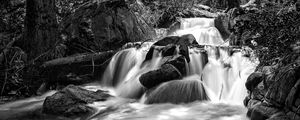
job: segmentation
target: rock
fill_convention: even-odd
[[[177,46],[176,48],[176,45],[172,44],[170,44],[168,45],[162,49],[162,55],[163,57],[167,56],[171,56],[175,55],[177,51],[176,50]]]
[[[281,110],[269,105],[270,104],[265,103],[261,103],[261,104],[256,105],[253,109],[251,113],[251,120],[265,120],[272,117],[276,117],[275,116],[284,114],[283,110],[282,112]]]
[[[218,15],[220,16],[216,17],[214,21],[215,25],[215,26],[219,31],[223,39],[226,40],[228,37],[229,39],[230,34],[231,34],[229,30],[231,26],[229,22],[229,16],[225,15]]]
[[[300,65],[294,64],[296,63],[292,63],[278,69],[278,72],[274,73],[275,74],[273,78],[274,79],[274,83],[269,87],[267,92],[265,96],[266,100],[267,101],[278,107],[283,107],[285,104],[286,99],[288,96],[291,90],[294,86],[299,78],[300,75],[297,73],[300,73]]]
[[[198,44],[195,38],[192,34],[186,34],[188,35],[178,36],[169,36],[164,38],[153,44],[148,52],[146,56],[145,61],[152,59],[153,53],[156,45],[157,46],[167,46],[171,44],[175,45],[179,45],[179,49],[178,53],[182,55],[186,58],[187,62],[189,62],[190,61],[189,54],[188,46],[193,45],[198,45]]]
[[[288,112],[287,113],[287,117],[288,115],[290,119],[293,120],[300,120],[300,115],[290,111]]]
[[[250,100],[251,100],[250,96],[246,96],[243,101],[244,106],[246,106],[247,107]]]
[[[43,104],[43,112],[48,114],[52,114],[68,116],[75,115],[92,112],[94,110],[93,109],[87,106],[86,105],[86,104],[95,102],[96,101],[103,101],[112,96],[105,91],[99,90],[95,92],[86,90],[82,88],[72,85],[70,85],[63,89],[64,90],[59,91],[53,95],[46,98]]]
[[[180,72],[177,68],[170,64],[163,64],[160,69],[148,72],[142,75],[141,76],[139,79],[140,83],[145,87],[149,89],[154,87],[164,82],[166,82],[168,81],[182,78],[182,74]]]
[[[246,82],[245,85],[248,90],[252,92],[255,87],[261,82],[263,81],[263,74],[259,72],[255,72],[253,73],[248,77]]]
[[[251,95],[251,99],[260,100],[258,101],[263,101],[264,99],[264,97],[267,91],[267,88],[265,88],[262,82],[260,83],[259,84],[255,89],[254,87],[254,90],[250,93]]]
[[[121,46],[129,42],[135,42],[150,39],[155,35],[154,29],[146,25],[143,20],[137,17],[129,8],[124,0],[111,0],[107,1],[101,2],[94,1],[90,1],[85,4],[76,10],[69,18],[65,19],[63,25],[65,26],[64,30],[64,34],[68,39],[67,45],[71,52],[75,51],[78,52],[85,52],[89,49],[96,51],[104,51],[116,49],[121,48]]]
[[[205,90],[201,81],[199,80],[176,80],[172,81],[166,82],[151,90],[146,93],[146,98],[147,98],[145,102],[146,104],[165,103],[174,103],[172,104],[188,103],[193,102],[198,100],[201,101],[205,100],[209,100],[208,96],[206,94]]]
[[[299,107],[300,105],[300,95],[299,97],[300,91],[300,80],[299,78],[297,82],[291,90],[286,99],[285,106],[287,108],[291,111],[299,115],[300,115]]]
[[[275,116],[268,119],[269,120],[290,120],[290,119],[287,115],[283,114],[278,115],[280,116]],[[295,118],[295,120],[296,120],[296,119]]]
[[[300,1],[298,0],[295,5],[296,9],[296,11],[300,12]]]
[[[165,61],[167,62],[163,64],[170,64],[177,68],[184,77],[187,73],[185,63],[185,57],[181,55],[179,56],[175,56],[167,61]]]

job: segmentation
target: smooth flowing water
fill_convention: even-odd
[[[144,63],[145,57],[153,42],[146,42],[139,48],[131,48],[123,50],[115,54],[109,64],[104,74],[100,83],[96,84],[89,84],[82,87],[90,90],[105,89],[109,90],[116,97],[104,102],[96,102],[89,105],[98,111],[92,115],[80,119],[107,120],[185,120],[189,119],[202,120],[246,120],[246,109],[242,104],[247,92],[244,84],[248,76],[254,71],[257,64],[246,57],[245,58],[240,50],[235,50],[229,46],[222,38],[219,32],[214,25],[214,19],[204,18],[189,18],[181,20],[180,28],[169,35],[180,36],[186,34],[193,34],[200,45],[205,45],[204,49],[195,47],[189,49],[190,62],[186,63],[187,75],[179,83],[178,88],[169,88],[174,90],[168,90],[174,99],[180,99],[186,96],[197,96],[208,97],[208,100],[202,101],[196,101],[191,103],[173,104],[168,103],[154,104],[144,104],[149,98],[145,94],[145,89],[138,80],[142,74],[159,68],[164,61],[160,52],[155,51],[151,60]],[[0,111],[11,110],[18,108],[10,104],[0,105]],[[41,97],[36,103],[25,100],[23,105],[26,106],[25,103],[31,103],[41,107],[42,99],[46,97]],[[178,94],[174,97],[176,91],[182,92],[189,91],[195,91],[190,94]],[[157,89],[168,89],[168,83],[164,83]],[[159,97],[154,99],[160,99]]]

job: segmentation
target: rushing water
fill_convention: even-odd
[[[157,88],[159,93],[159,89],[163,90],[164,94],[173,94],[164,96],[156,97],[154,99],[158,100],[162,99],[169,100],[183,99],[188,97],[199,96],[207,99],[203,101],[196,101],[191,103],[179,104],[162,103],[160,104],[143,104],[150,100],[149,96],[145,95],[145,88],[139,83],[139,78],[142,74],[152,70],[158,69],[164,60],[159,52],[155,51],[150,61],[144,62],[145,57],[150,47],[154,42],[147,42],[143,44],[141,48],[131,48],[120,51],[114,55],[107,68],[103,76],[100,84],[90,84],[82,87],[90,90],[103,89],[109,90],[111,94],[117,96],[104,102],[96,102],[89,105],[98,111],[91,115],[82,117],[81,119],[106,120],[185,120],[189,119],[202,120],[246,120],[246,108],[242,107],[242,102],[245,97],[247,92],[244,84],[247,78],[254,70],[257,63],[252,62],[239,51],[234,50],[227,45],[223,40],[220,34],[214,25],[214,20],[206,18],[189,18],[181,20],[180,28],[170,35],[180,36],[186,34],[193,34],[200,45],[205,45],[204,49],[195,47],[189,49],[190,62],[186,63],[187,75],[181,80],[164,83]],[[21,101],[11,103],[0,106],[0,114],[7,116],[8,111],[12,111],[19,109],[24,111],[40,109],[42,101],[47,95],[54,94],[51,92],[38,98],[33,98]],[[196,88],[191,91],[191,87]],[[163,98],[165,97],[173,97],[171,98]],[[60,119],[56,117],[54,119]]]

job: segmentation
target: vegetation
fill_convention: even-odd
[[[271,65],[283,57],[289,54],[293,51],[293,45],[300,41],[300,12],[295,11],[294,6],[271,5],[273,6],[267,6],[262,8],[258,10],[248,10],[245,14],[241,15],[237,18],[237,23],[234,28],[235,28],[235,34],[240,36],[241,41],[245,41],[245,45],[252,47],[256,51],[256,55],[258,55],[260,61],[263,66],[267,65]]]
[[[4,0],[0,2],[0,43],[0,84],[0,96],[14,96],[18,97],[30,96],[37,93],[35,92],[43,81],[41,74],[41,70],[39,66],[42,62],[51,59],[65,56],[65,46],[62,44],[63,40],[57,35],[54,39],[57,44],[51,47],[46,50],[35,50],[34,52],[38,51],[41,53],[34,53],[34,57],[28,56],[29,52],[25,49],[31,50],[37,48],[38,45],[34,45],[32,49],[24,46],[24,42],[27,43],[35,43],[33,42],[29,42],[27,38],[32,38],[24,36],[25,26],[26,26],[25,22],[26,10],[25,0]],[[60,0],[62,1],[57,1],[54,7],[59,9],[53,9],[58,20],[56,24],[60,25],[53,28],[56,30],[62,30],[60,23],[68,16],[73,13],[75,9],[86,2],[88,0],[80,0],[76,1],[68,0]],[[34,31],[31,30],[27,33],[31,33]],[[43,39],[41,42],[45,42]],[[27,0],[27,2],[30,1],[32,0]]]

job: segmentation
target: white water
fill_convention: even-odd
[[[145,91],[138,79],[144,73],[159,68],[162,63],[162,58],[159,52],[153,53],[153,59],[143,64],[144,59],[148,50],[154,42],[150,42],[144,43],[140,49],[132,48],[124,50],[119,52],[113,57],[106,70],[100,84],[91,84],[83,86],[85,88],[90,90],[101,89],[105,89],[109,90],[111,94],[118,96],[104,102],[96,102],[89,105],[97,110],[95,114],[83,119],[102,120],[185,120],[189,119],[202,120],[246,120],[246,108],[242,107],[242,102],[246,94],[245,82],[248,76],[254,71],[256,64],[251,62],[249,58],[243,57],[242,52],[234,52],[232,55],[228,54],[232,51],[227,47],[218,47],[228,45],[228,43],[224,43],[219,32],[214,26],[214,20],[206,18],[191,18],[189,19],[182,19],[180,29],[170,35],[176,35],[193,34],[200,45],[207,45],[204,49],[196,48],[189,48],[191,61],[186,66],[188,72],[186,77],[183,79],[199,79],[203,84],[210,101],[197,101],[185,104],[171,104],[167,103],[147,105],[142,103],[148,98],[146,97],[140,98]],[[0,115],[1,111],[18,109],[18,107],[10,107],[13,106],[20,106],[19,101],[17,105],[13,103],[0,106]],[[32,105],[41,107],[41,100],[38,98],[38,102],[22,108],[30,108]],[[8,112],[2,112],[5,114]]]
[[[226,46],[229,43],[224,43],[220,34],[214,25],[214,20],[206,18],[190,18],[188,19],[182,19],[180,29],[171,34],[180,36],[186,34],[193,34],[200,45],[206,45],[205,49],[193,48],[189,48],[191,61],[186,66],[189,76],[194,75],[198,75],[203,82],[206,91],[209,97],[212,102],[219,102],[232,103],[242,105],[242,102],[247,93],[246,89],[244,85],[247,78],[255,69],[256,64],[251,62],[249,58],[243,57],[242,52],[235,52],[230,56],[230,47]],[[122,51],[116,54],[113,58],[102,79],[104,81],[104,85],[108,85],[112,82],[117,82],[116,89],[118,96],[130,98],[135,98],[139,96],[143,93],[142,87],[138,79],[140,75],[149,71],[159,68],[161,58],[158,53],[153,54],[153,59],[144,66],[141,66],[147,52],[150,47],[151,43],[149,43],[141,49],[137,49],[133,48]],[[127,55],[120,57],[121,55],[127,53]],[[118,70],[118,72],[114,71]]]

